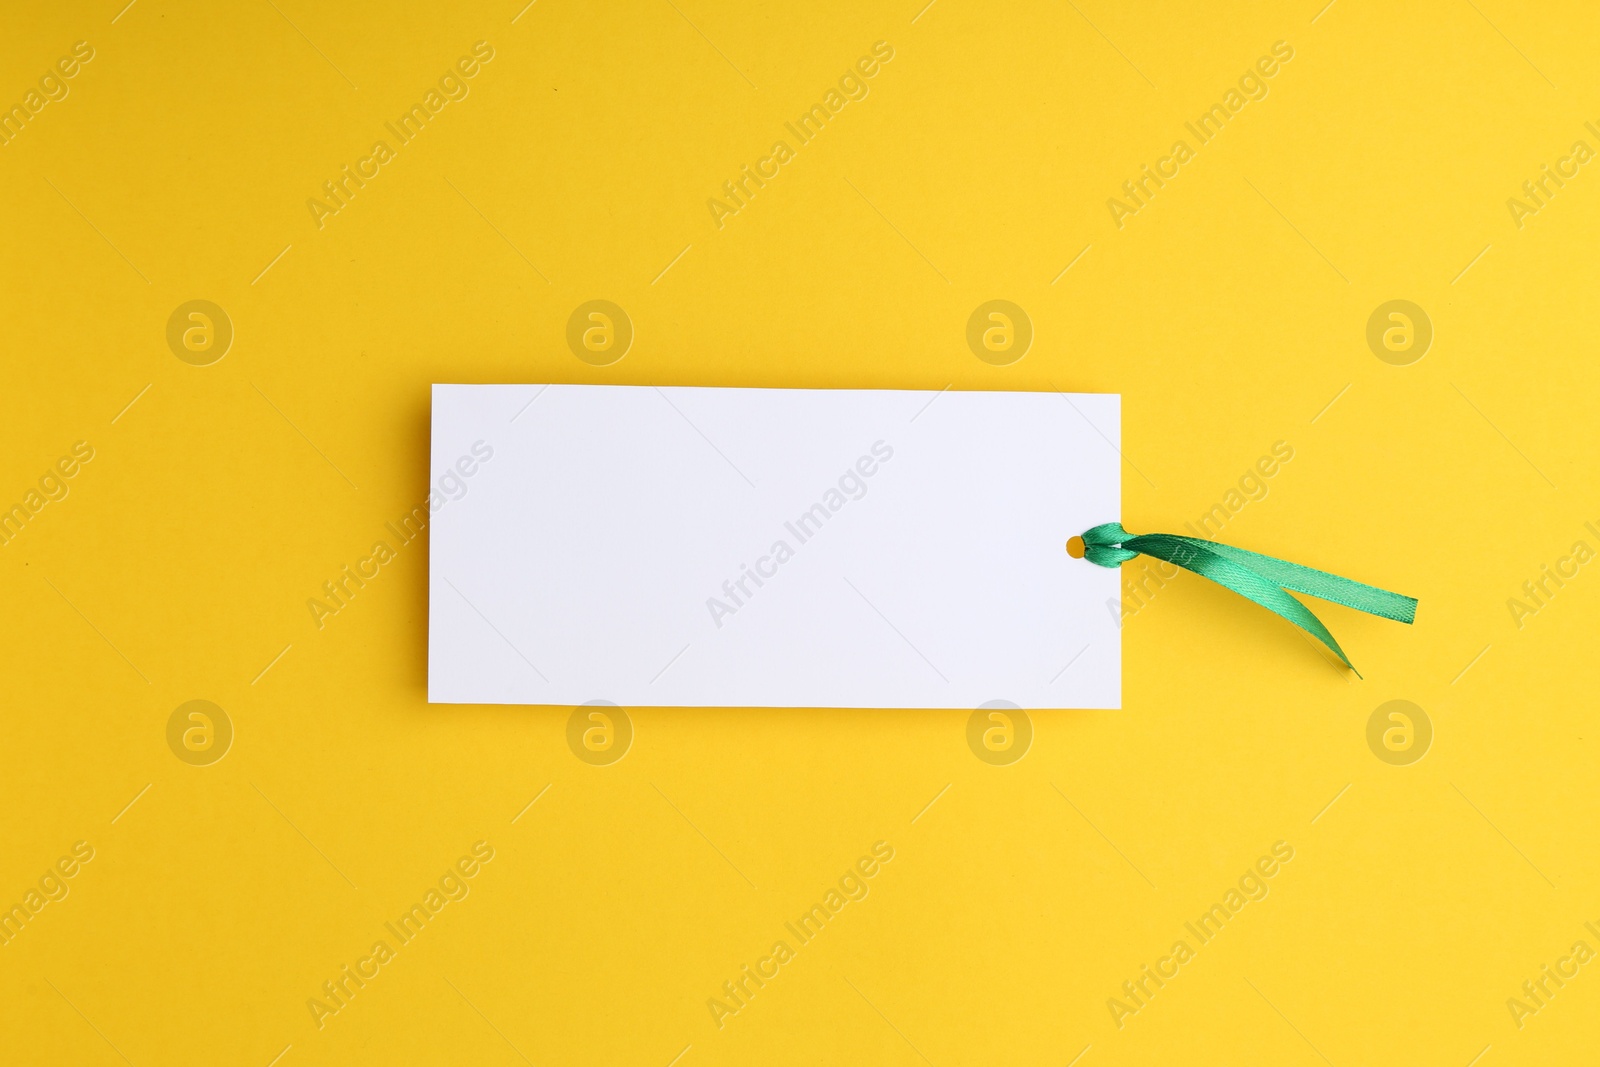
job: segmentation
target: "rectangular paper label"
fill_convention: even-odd
[[[604,699],[625,706],[972,708],[996,699],[1030,708],[1120,707],[1119,573],[1067,555],[1066,538],[1120,516],[1120,396],[1108,394],[556,385],[433,386],[429,670],[431,702],[569,705]]]

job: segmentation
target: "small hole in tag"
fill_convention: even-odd
[[[1082,559],[1085,557],[1086,547],[1083,538],[1079,536],[1073,536],[1066,541],[1066,551],[1073,559]]]

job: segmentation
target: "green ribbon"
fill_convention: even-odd
[[[1090,562],[1111,569],[1142,554],[1166,561],[1205,577],[1280,615],[1321,641],[1353,672],[1353,665],[1325,626],[1299,601],[1285,591],[1292,590],[1406,624],[1413,624],[1417,600],[1308,567],[1198,538],[1163,534],[1131,535],[1115,522],[1096,526],[1083,533],[1084,557]]]

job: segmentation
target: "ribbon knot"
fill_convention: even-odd
[[[1096,526],[1084,532],[1080,537],[1084,545],[1083,557],[1090,562],[1103,567],[1114,568],[1127,561],[1137,558],[1139,552],[1121,547],[1123,541],[1132,538],[1119,523],[1114,522]]]
[[[1302,604],[1285,590],[1292,590],[1406,624],[1413,624],[1417,600],[1307,567],[1210,541],[1167,534],[1131,535],[1117,522],[1112,522],[1092,527],[1081,535],[1082,557],[1094,564],[1113,569],[1143,553],[1210,579],[1287,619],[1321,641],[1350,669],[1356,670],[1325,626]],[[1069,540],[1069,551],[1076,555],[1075,547]]]

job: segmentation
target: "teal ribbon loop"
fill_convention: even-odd
[[[1082,533],[1085,560],[1110,569],[1144,554],[1191,571],[1217,583],[1278,614],[1321,641],[1353,672],[1353,665],[1325,626],[1298,600],[1285,591],[1292,590],[1406,624],[1413,624],[1417,603],[1415,599],[1307,567],[1219,543],[1188,537],[1164,534],[1131,535],[1115,522],[1096,526]]]

